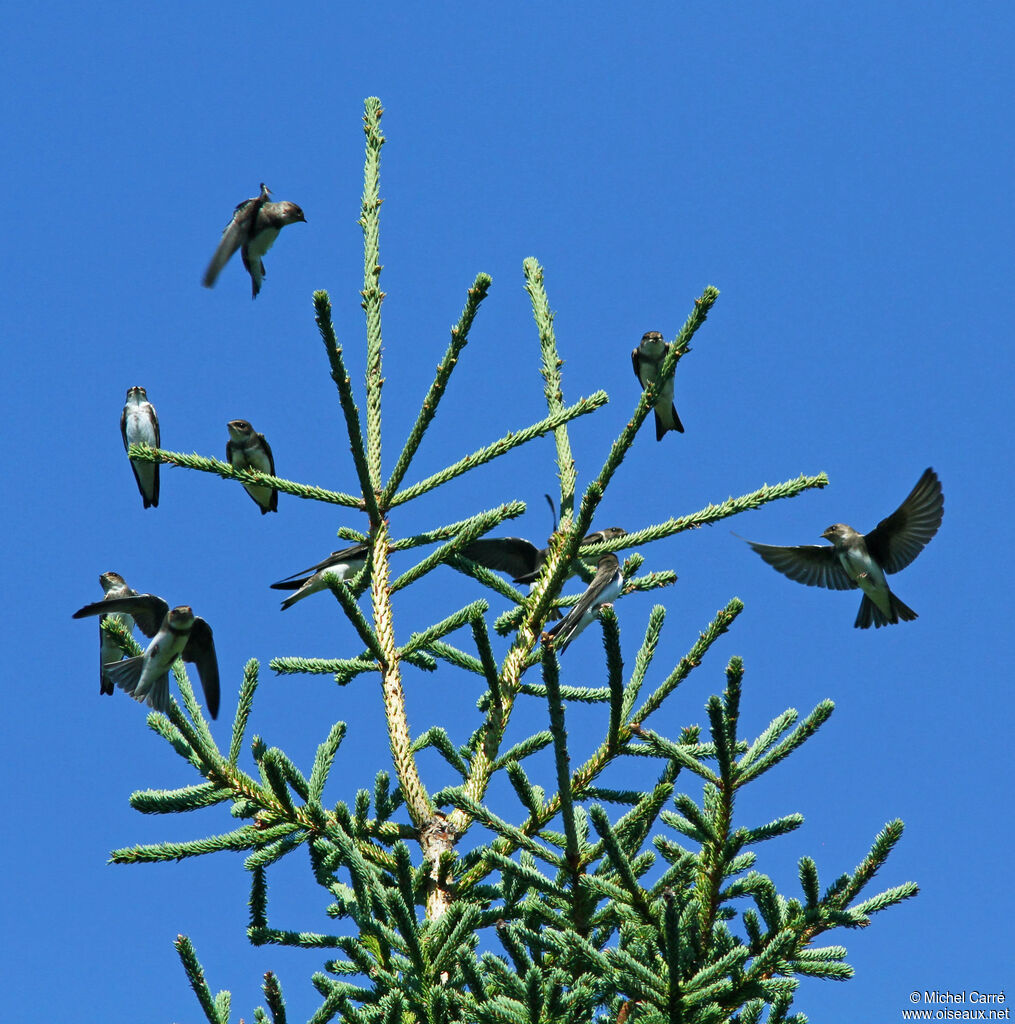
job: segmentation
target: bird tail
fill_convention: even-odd
[[[166,712],[169,707],[169,681],[167,672],[150,683],[140,685],[145,659],[144,654],[117,662],[109,663],[103,666],[106,676],[116,685],[133,698],[159,711]]]
[[[253,267],[244,260],[251,277],[252,293],[252,299],[256,299],[261,289],[263,279],[266,274],[263,262],[258,259],[256,265],[259,270],[259,275],[255,274]]]
[[[592,622],[595,615],[588,618],[584,615],[576,617],[569,613],[544,634],[545,638],[551,643],[556,654],[561,655],[576,637]]]
[[[867,629],[872,625],[877,628],[902,621],[911,621],[917,618],[917,613],[910,608],[894,594],[890,592],[889,597],[891,614],[887,615],[865,594],[863,598],[854,624],[855,628]]]
[[[323,578],[325,570],[303,581],[296,593],[282,602],[281,609],[286,610],[297,602],[315,593],[329,588],[328,584]],[[276,589],[283,589],[279,584]],[[332,570],[332,575],[336,575]]]
[[[299,587],[296,593],[284,600],[281,604],[281,610],[285,610],[312,594],[326,588],[323,586],[310,586],[304,585]]]
[[[158,464],[154,465],[146,463],[137,463],[131,459],[131,465],[143,502],[143,508],[158,507],[159,502],[160,482]]]
[[[674,427],[673,427],[677,432],[684,433],[685,429],[677,413],[675,405],[671,405],[671,414],[673,419]]]
[[[269,585],[271,589],[284,590],[297,590],[301,587],[308,581],[310,577],[304,574],[299,574],[297,578],[287,578]]]
[[[105,669],[105,665],[110,662],[114,662],[119,658],[123,657],[119,647],[113,643],[107,644],[105,640],[105,631],[100,628],[100,695],[111,694],[115,693],[115,688]]]
[[[104,623],[116,622],[129,632],[134,628],[134,621],[131,616],[120,613],[113,613],[100,617],[100,694],[107,694],[111,695],[115,692],[115,688],[105,669],[106,664],[117,662],[123,658],[125,650],[121,645],[120,636],[111,630],[103,628]]]
[[[669,429],[671,429],[684,434],[684,427],[679,418],[675,405],[671,405],[672,426],[667,426],[664,422],[663,417],[656,410],[655,417],[655,421],[657,441],[661,441]]]
[[[558,620],[553,627],[543,633],[543,642],[553,644],[555,650],[560,653],[564,650],[570,641],[570,638],[565,638],[562,644],[558,646],[556,642],[564,627],[567,623],[567,617],[561,618],[558,614]]]

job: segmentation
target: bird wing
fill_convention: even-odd
[[[214,720],[217,716],[220,700],[219,672],[211,627],[203,618],[195,616],[187,643],[181,654],[184,661],[194,663],[199,675],[208,711]]]
[[[516,537],[503,537],[499,538],[481,538],[462,548],[461,552],[463,556],[490,570],[505,572],[515,581],[537,572],[545,555],[528,540]]]
[[[639,348],[633,349],[631,354],[632,358],[632,363],[635,375],[639,382],[639,384],[642,384],[640,372],[640,352]]]
[[[616,556],[606,556],[600,561],[606,563],[600,565],[592,581],[561,623],[559,631],[567,632],[568,628],[564,623],[577,623],[594,605],[603,601],[601,596],[609,581],[615,577],[619,570],[619,561]]]
[[[595,613],[600,606],[618,596],[623,585],[623,578],[620,573],[619,560],[612,554],[601,559],[596,575],[586,590],[564,619],[559,622],[545,635],[545,639],[550,639],[557,654],[562,654],[574,639],[595,617]]]
[[[294,589],[315,573],[342,563],[364,558],[367,552],[367,545],[359,543],[333,553],[315,565],[290,575],[275,583],[269,585],[271,589]]]
[[[257,436],[262,444],[264,452],[267,457],[269,465],[269,472],[271,476],[275,476],[275,467],[273,455],[271,448],[264,434],[258,434]],[[272,486],[268,506],[268,510],[277,512],[278,504],[278,489]],[[262,514],[266,511],[262,507]]]
[[[909,565],[937,532],[943,517],[943,491],[939,480],[932,468],[928,468],[908,496],[895,512],[880,522],[865,538],[868,551],[887,573],[895,573]]]
[[[273,455],[271,448],[264,434],[259,433],[256,435],[259,440],[268,459],[269,465],[269,472],[271,476],[275,476],[275,467]]]
[[[747,541],[751,548],[761,556],[763,560],[789,578],[810,586],[818,586],[839,590],[855,589],[856,585],[845,572],[832,546],[820,545],[780,546],[768,545]]]
[[[212,287],[222,269],[243,242],[249,231],[249,226],[258,213],[266,198],[263,194],[258,197],[248,199],[237,205],[232,218],[226,227],[206,271],[202,282],[205,287]]]
[[[169,609],[168,603],[156,595],[145,594],[129,597],[106,599],[86,605],[74,613],[72,617],[77,618],[93,615],[102,615],[113,612],[125,612],[133,616],[135,623],[145,636],[152,638],[157,634]]]

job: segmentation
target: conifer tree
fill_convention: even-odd
[[[340,659],[275,658],[272,671],[332,676],[343,686],[378,677],[390,744],[390,762],[379,751],[374,786],[325,804],[324,792],[348,725],[331,724],[310,766],[245,735],[261,671],[253,659],[244,667],[228,751],[218,749],[181,663],[174,668],[184,704],[147,719],[195,771],[195,783],[182,789],[138,791],[130,801],[142,813],[177,813],[220,804],[244,823],[212,836],[115,850],[117,863],[156,862],[242,850],[250,882],[249,942],[305,948],[321,1003],[311,1022],[476,1022],[525,1024],[599,1021],[770,1024],[805,1019],[791,1010],[800,976],[845,980],[852,975],[841,946],[819,944],[830,929],[865,927],[873,914],[917,893],[911,882],[860,898],[902,833],[901,821],[887,823],[860,864],[822,887],[812,858],[799,862],[800,892],[783,895],[757,865],[763,845],[801,826],[799,813],[744,824],[734,818],[735,796],[811,738],[834,709],[824,700],[805,716],[783,710],[758,737],[742,738],[738,726],[745,667],[737,656],[722,669],[708,654],[743,609],[736,597],[702,625],[699,639],[673,667],[655,661],[666,609],[654,607],[632,667],[622,663],[618,617],[608,604],[599,611],[603,656],[599,686],[566,686],[546,629],[570,573],[587,580],[602,554],[623,552],[623,592],[657,590],[674,582],[671,570],[638,574],[650,543],[828,483],[824,474],[804,476],[581,547],[603,495],[719,294],[709,286],[695,301],[653,384],[648,385],[591,483],[579,494],[567,424],[606,403],[602,390],[568,406],[542,268],[529,258],[523,271],[540,344],[547,416],[476,450],[411,487],[403,482],[444,395],[491,281],[478,274],[403,449],[387,475],[380,461],[382,366],[380,259],[379,255],[381,104],[371,97],[365,105],[366,162],[362,212],[366,346],[365,416],[361,415],[323,290],[314,294],[316,320],[348,432],[359,491],[343,493],[246,470],[212,458],[131,445],[130,458],[178,465],[360,511],[366,517],[362,533],[343,527],[338,534],[367,546],[366,565],[351,578],[325,574],[337,611],[356,630],[359,649]],[[526,508],[515,499],[414,536],[393,536],[388,524],[391,511],[549,432],[554,436],[561,518],[528,595],[467,556],[468,546]],[[471,676],[482,692],[480,727],[457,737],[435,723],[413,736],[405,712],[406,667]],[[272,868],[302,847],[336,928],[327,934],[279,929],[270,922]],[[396,644],[406,630],[397,623],[390,596],[405,587],[431,587],[437,566],[450,566],[491,592]],[[707,700],[708,728],[661,729],[661,710],[695,670],[723,680],[723,691]],[[177,950],[208,1022],[231,1021],[230,993],[212,994],[192,943],[180,935]],[[567,719],[576,702],[598,710],[599,744],[582,764],[573,763]],[[519,701],[544,704],[548,727],[507,747],[506,728]],[[281,983],[269,972],[255,1021],[287,1021]],[[435,750],[461,781],[440,790],[428,784],[418,756]],[[609,788],[604,777],[619,760],[635,760],[644,782],[630,791]],[[495,811],[487,794],[498,773],[509,781],[517,802],[509,813]],[[414,567],[393,577],[390,554],[429,547]],[[533,777],[525,760],[540,750],[552,751],[553,773]],[[102,626],[131,655],[141,649],[112,616]],[[502,659],[495,656],[491,629],[511,639]]]

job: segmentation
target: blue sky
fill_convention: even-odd
[[[98,697],[95,622],[72,622],[72,610],[99,597],[98,573],[116,568],[135,588],[191,605],[213,625],[223,680],[223,711],[213,732],[226,745],[242,666],[252,656],[264,665],[251,729],[307,767],[333,719],[351,723],[328,793],[333,801],[369,785],[388,754],[375,679],[338,690],[328,677],[276,677],[265,665],[275,655],[346,656],[359,646],[328,594],[281,614],[268,584],[337,548],[336,528],[364,524],[354,513],[281,495],[279,514],[262,517],[235,483],[165,467],[160,508],[143,512],[117,430],[125,389],[141,383],[159,410],[165,448],[223,456],[227,419],[247,418],[272,441],[279,475],[345,491],[356,487],[342,420],[312,317],[311,292],[327,288],[362,407],[361,247],[362,98],[379,94],[386,108],[382,173],[386,468],[390,470],[477,272],[494,277],[469,343],[408,482],[545,413],[536,336],[520,266],[531,255],[544,265],[569,402],[604,387],[611,403],[571,428],[581,485],[592,479],[639,397],[628,354],[646,329],[674,336],[706,284],[722,295],[677,373],[677,406],[688,432],[656,442],[647,423],[596,520],[632,530],[793,476],[827,471],[830,487],[642,549],[647,568],[677,570],[676,587],[619,603],[625,661],[631,665],[654,602],[670,612],[653,672],[658,681],[734,594],[747,608],[654,725],[672,734],[697,721],[734,653],[747,662],[742,727],[751,739],[778,713],[832,699],[837,711],[817,736],[739,802],[744,825],[799,811],[805,827],[763,849],[758,867],[794,893],[797,858],[814,855],[823,885],[856,865],[885,821],[902,817],[907,831],[876,883],[918,882],[922,893],[860,932],[833,933],[857,971],[851,983],[804,982],[795,1007],[822,1021],[900,1020],[912,990],[1010,989],[1009,890],[998,885],[1011,851],[1010,559],[997,525],[1013,501],[1008,444],[1012,371],[1012,12],[1003,5],[915,4],[619,5],[219,5],[218,10],[40,3],[7,20],[1,119],[8,157],[2,400],[10,593],[17,589],[7,660],[8,839],[1,854],[9,932],[7,1014],[13,1020],[203,1020],[171,944],[179,931],[193,938],[213,990],[232,989],[234,1017],[251,1018],[265,969],[279,973],[294,1021],[318,1005],[308,979],[324,957],[245,945],[247,877],[237,856],[134,869],[105,863],[113,847],[209,834],[228,826],[220,810],[166,819],[139,816],[126,803],[132,790],[186,785],[193,777],[124,695]],[[728,531],[768,543],[814,543],[833,520],[867,530],[895,508],[928,465],[943,481],[946,517],[937,538],[892,584],[920,619],[876,632],[852,629],[858,596],[804,588],[776,574]],[[556,486],[553,443],[547,438],[392,516],[393,535],[407,535],[516,498],[530,511],[505,531],[543,542],[550,522],[542,495]],[[237,258],[208,292],[198,282],[232,208],[262,182],[303,207],[309,223],[287,228],[266,260],[268,277],[256,303]],[[406,676],[414,731],[441,721],[459,739],[476,726],[474,681],[446,670]],[[444,569],[396,605],[400,638],[480,595],[479,588]],[[280,870],[273,923],[323,931],[322,904],[299,857]],[[602,654],[593,628],[564,657],[564,681],[597,683]],[[597,723],[576,712],[571,735],[595,743]],[[542,728],[546,709],[532,701],[517,728]]]

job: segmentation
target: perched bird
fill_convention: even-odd
[[[651,331],[644,334],[638,347],[632,351],[632,361],[635,374],[644,389],[657,378],[660,367],[671,346],[665,342],[661,333],[657,331]],[[672,376],[659,393],[654,407],[657,441],[661,440],[667,431],[672,430],[683,433],[684,429],[674,405],[674,386]]]
[[[227,423],[230,438],[226,447],[226,460],[236,469],[252,469],[274,476],[275,472],[272,451],[264,435],[256,432],[249,422],[242,420],[234,420]],[[259,507],[262,514],[277,511],[278,497],[277,488],[261,485],[244,483],[243,487]]]
[[[286,610],[294,604],[312,594],[327,588],[325,575],[330,573],[343,582],[352,578],[362,569],[365,564],[368,549],[366,544],[360,543],[332,553],[317,564],[270,585],[272,589],[298,591],[282,602],[281,609]]]
[[[121,612],[100,616],[100,694],[114,694],[114,685],[105,670],[105,664],[116,662],[122,659],[124,653],[115,639],[101,625],[104,621],[115,620],[129,632],[133,630],[134,621],[131,615]],[[99,581],[105,594],[104,601],[125,597],[134,597],[138,594],[127,585],[122,576],[115,572],[111,571],[100,574]]]
[[[804,584],[842,590],[860,588],[864,593],[854,625],[859,628],[877,627],[915,619],[918,615],[900,600],[889,587],[884,575],[898,572],[912,562],[937,531],[943,518],[943,494],[940,482],[933,469],[928,468],[903,503],[868,534],[862,535],[849,526],[839,523],[829,526],[822,534],[832,545],[776,546],[747,542],[765,561],[790,578]]]
[[[169,707],[169,673],[177,656],[196,665],[209,713],[213,719],[217,716],[220,698],[218,666],[211,628],[204,619],[195,616],[189,606],[179,606],[170,610],[166,601],[150,593],[126,597],[110,598],[84,606],[73,614],[74,618],[112,613],[128,613],[145,636],[154,638],[143,655],[108,663],[103,666],[106,675],[118,686],[135,699],[159,711],[167,711]]]
[[[202,282],[205,287],[212,288],[220,272],[236,250],[240,248],[243,263],[251,278],[253,299],[259,293],[265,272],[262,260],[284,226],[297,222],[307,222],[303,212],[299,206],[291,202],[269,202],[270,190],[261,182],[259,196],[244,201],[238,204],[206,271]]]
[[[528,540],[516,537],[482,538],[464,547],[461,554],[489,570],[506,572],[516,583],[533,583],[540,573],[548,554],[548,548],[538,549]],[[601,543],[625,535],[627,531],[615,527],[587,534],[580,543],[582,548]]]
[[[136,386],[128,389],[120,421],[120,428],[125,450],[133,443],[145,444],[153,448],[160,448],[160,434],[158,418],[154,406],[149,402],[144,387]],[[131,459],[131,465],[145,508],[159,506],[159,464]]]
[[[563,653],[575,637],[598,616],[599,609],[620,596],[624,581],[619,562],[615,554],[608,553],[599,558],[596,574],[586,590],[564,618],[542,636],[543,643],[553,643],[556,653]]]

